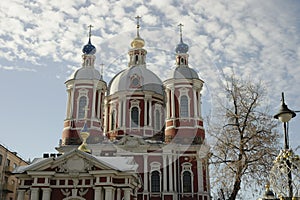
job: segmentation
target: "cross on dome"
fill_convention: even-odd
[[[178,26],[179,26],[180,36],[180,42],[176,47],[175,51],[177,52],[175,53],[187,53],[189,48],[189,46],[183,42],[182,35],[182,28],[184,25],[180,23]]]
[[[140,21],[141,17],[140,16],[136,16],[135,18],[137,22],[136,21],[137,27],[137,35],[135,39],[131,42],[131,47],[136,48],[143,48],[145,44],[144,40],[140,37],[139,31],[140,25]]]
[[[89,37],[88,44],[86,44],[83,48],[82,52],[85,54],[94,54],[96,53],[96,49],[94,45],[91,44],[91,28],[94,26],[90,25],[88,26],[89,28]]]
[[[181,23],[177,26],[179,26],[180,34],[180,41],[182,41],[182,27],[185,26]]]
[[[137,20],[137,37],[141,37],[139,35],[140,21],[141,17],[139,15],[134,18]]]
[[[89,40],[91,37],[91,30],[93,26],[91,25],[87,26],[89,27]]]

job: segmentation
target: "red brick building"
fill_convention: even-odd
[[[20,190],[31,190],[31,200],[105,199],[146,200],[180,200],[206,200],[210,199],[210,191],[208,167],[208,147],[205,141],[205,133],[201,111],[201,93],[203,82],[195,71],[188,64],[188,45],[183,42],[182,33],[180,25],[180,40],[176,48],[176,67],[170,79],[163,81],[146,66],[146,55],[145,42],[140,36],[138,23],[136,36],[131,43],[131,48],[128,52],[129,58],[128,67],[117,74],[108,84],[104,81],[101,73],[94,68],[96,47],[91,44],[91,33],[88,44],[83,47],[83,63],[66,82],[68,96],[67,103],[67,110],[61,142],[57,150],[61,155],[54,158],[45,158],[32,164],[27,168],[16,171],[22,184]],[[82,141],[81,133],[83,130],[91,135],[87,138],[87,147],[91,154],[77,150]],[[118,165],[128,167],[118,168]],[[66,164],[67,168],[61,167]]]

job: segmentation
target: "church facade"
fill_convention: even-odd
[[[175,59],[176,67],[171,78],[163,81],[155,74],[147,68],[145,42],[140,35],[139,17],[137,19],[137,33],[128,52],[129,59],[127,68],[116,74],[109,83],[104,82],[102,74],[95,67],[96,49],[91,40],[91,28],[88,43],[83,47],[82,66],[73,73],[69,79],[65,82],[67,90],[67,105],[63,131],[59,146],[55,148],[59,154],[38,159],[29,166],[17,169],[15,172],[20,181],[18,200],[22,200],[25,192],[29,192],[32,200],[81,200],[86,199],[105,200],[120,199],[131,200],[173,200],[185,199],[194,200],[210,200],[210,190],[208,164],[208,146],[206,145],[205,134],[201,112],[201,91],[204,83],[199,77],[195,70],[189,67],[189,46],[183,42],[181,24],[180,28],[180,40],[175,50],[176,55]]]

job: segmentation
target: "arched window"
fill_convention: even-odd
[[[85,109],[87,105],[87,97],[85,96],[81,96],[79,100],[78,112],[78,116],[79,120],[81,118],[85,118]]]
[[[131,127],[138,127],[139,125],[139,111],[138,107],[132,107],[131,110]]]
[[[188,117],[188,97],[185,95],[184,95],[180,97],[180,117]]]
[[[183,192],[186,193],[191,193],[192,191],[192,183],[191,172],[188,171],[184,171],[183,174]]]
[[[160,125],[161,127],[160,123],[161,125],[161,116],[159,111],[158,108],[155,112],[155,128],[156,130],[160,130],[161,129]]]
[[[159,171],[152,171],[151,176],[151,192],[160,192],[160,175]]]
[[[114,130],[115,128],[115,127],[116,123],[115,125],[116,119],[116,113],[114,109],[111,114],[111,130]]]

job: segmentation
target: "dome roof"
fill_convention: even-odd
[[[91,44],[91,41],[89,37],[88,45],[87,43],[83,48],[82,51],[84,54],[92,54],[92,55],[96,53],[96,49],[94,45]]]
[[[84,67],[77,69],[69,78],[69,80],[76,79],[76,80],[80,79],[85,80],[102,80],[102,78],[100,72],[94,68],[88,67],[90,68]]]
[[[134,48],[143,48],[145,44],[145,42],[142,38],[138,36],[138,37],[135,38],[131,43],[131,47]]]
[[[173,78],[178,79],[199,79],[199,77],[196,71],[193,69],[186,66],[178,66],[175,70],[173,74]]]
[[[189,49],[189,46],[183,42],[182,38],[181,37],[180,42],[176,47],[175,52],[178,53],[187,53]]]
[[[120,91],[128,91],[132,90],[139,91],[150,91],[163,95],[163,86],[162,82],[158,76],[156,75],[151,71],[145,67],[143,66],[133,66],[131,67],[126,69],[117,74],[110,82],[109,85],[109,93],[110,95]]]

